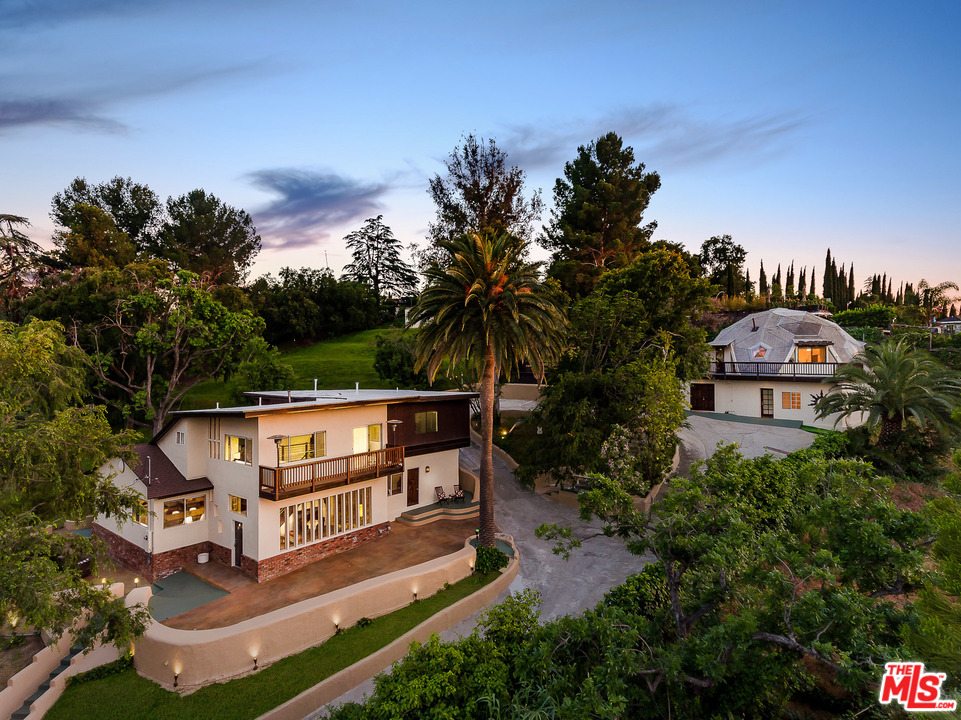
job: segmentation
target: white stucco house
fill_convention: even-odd
[[[808,312],[779,308],[751,315],[723,329],[710,344],[713,349],[708,378],[689,384],[689,400],[692,411],[726,413],[748,417],[798,421],[804,424],[824,428],[835,428],[835,417],[816,419],[813,403],[831,387],[824,382],[843,364],[852,362],[864,345],[828,319]],[[859,423],[857,418],[847,418],[837,427],[842,428]]]
[[[384,534],[403,512],[435,502],[437,485],[449,492],[459,481],[458,449],[469,445],[470,401],[477,393],[358,389],[338,391],[247,392],[254,405],[178,412],[150,443],[136,446],[137,461],[129,466],[118,459],[111,464],[115,483],[141,493],[143,510],[137,518],[120,526],[111,518],[101,516],[94,522],[94,534],[106,542],[112,557],[152,582],[206,553],[211,561],[233,566],[260,582]]]

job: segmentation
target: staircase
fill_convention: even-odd
[[[30,709],[32,704],[50,689],[50,682],[69,667],[72,659],[83,651],[83,647],[79,645],[73,645],[67,655],[61,661],[58,667],[53,670],[48,677],[37,689],[31,696],[27,698],[22,707],[11,715],[11,720],[25,720],[30,714]]]

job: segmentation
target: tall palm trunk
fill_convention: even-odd
[[[493,436],[496,362],[492,345],[488,345],[485,354],[484,366],[480,384],[481,434],[480,495],[480,530],[479,545],[483,547],[495,547],[494,501],[493,482],[494,478],[493,467]]]
[[[878,445],[882,447],[890,447],[899,436],[903,426],[903,413],[895,413],[893,417],[884,417],[882,421],[881,427],[878,439]]]

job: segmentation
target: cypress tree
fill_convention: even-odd
[[[770,290],[768,283],[767,277],[765,272],[762,259],[760,266],[759,281],[759,295],[767,296]]]
[[[753,295],[753,285],[750,276],[750,272],[748,267],[746,270],[744,281],[745,285],[745,295]]]
[[[856,292],[854,282],[854,275],[853,262],[849,269],[848,287],[847,300],[849,302],[853,302],[856,296]]]
[[[836,269],[833,268],[833,261],[831,257],[830,249],[828,249],[825,262],[825,267],[823,277],[822,289],[824,298],[833,298],[833,290],[834,280],[836,276]]]
[[[806,265],[800,272],[798,282],[798,297],[803,300],[807,294],[806,273]]]
[[[810,281],[810,287],[809,294],[816,297],[817,296],[815,283],[816,273],[816,266],[812,266],[812,269]]]
[[[773,284],[783,288],[781,269],[780,262],[778,265],[776,274],[773,281]]]

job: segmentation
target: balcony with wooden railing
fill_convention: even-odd
[[[400,446],[334,458],[327,458],[299,464],[276,467],[259,466],[260,497],[277,501],[315,492],[339,485],[367,480],[402,471],[404,463],[404,447]]]
[[[841,364],[830,362],[810,363],[788,362],[721,362],[711,361],[710,366],[710,374],[713,379],[754,379],[758,378],[811,381],[819,381],[834,375]]]

